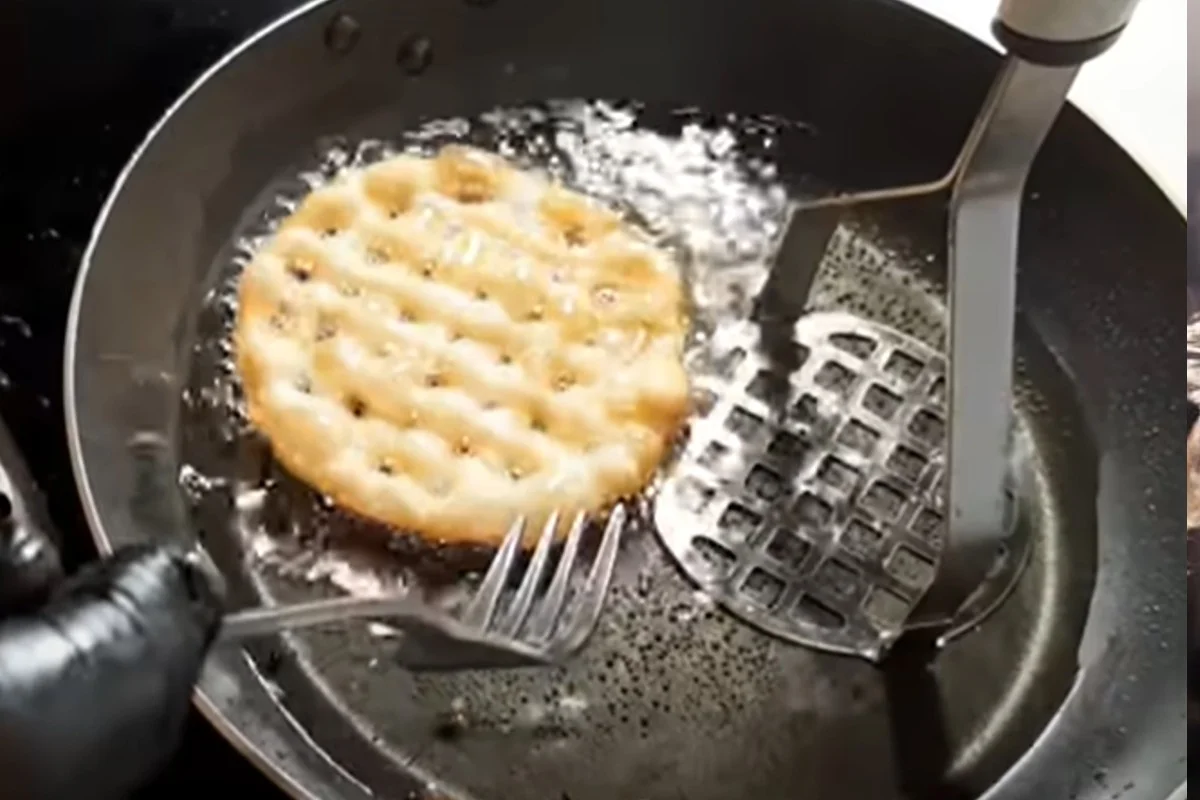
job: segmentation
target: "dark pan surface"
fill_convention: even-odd
[[[366,634],[321,632],[257,657],[269,687],[234,653],[215,659],[202,685],[210,712],[251,741],[262,757],[317,796],[364,797],[359,782],[389,797],[436,777],[484,797],[717,797],[762,796],[974,797],[994,783],[995,797],[1161,797],[1183,774],[1183,592],[1172,574],[1183,492],[1173,384],[1168,353],[1170,278],[1183,256],[1183,220],[1108,140],[1072,111],[1054,131],[1032,177],[1021,274],[1023,415],[1036,443],[1038,552],[1016,595],[975,634],[950,647],[929,671],[917,646],[884,669],[778,645],[697,604],[647,533],[626,552],[621,584],[595,647],[560,674],[416,678],[384,666],[386,647]],[[189,378],[195,309],[244,211],[285,168],[304,159],[323,135],[392,137],[424,120],[550,97],[634,97],[657,109],[694,105],[708,112],[773,113],[811,126],[781,154],[785,174],[844,189],[926,179],[945,171],[986,87],[994,59],[942,28],[902,8],[860,0],[828,7],[786,5],[704,11],[680,2],[599,9],[510,2],[489,7],[331,3],[295,18],[210,78],[161,128],[119,191],[87,259],[67,396],[91,519],[114,543],[183,524],[182,494],[137,482],[175,474],[181,390]],[[839,250],[843,275],[877,280],[822,299],[937,339],[939,312],[920,288],[939,284],[940,210],[914,205],[886,217],[855,220]],[[166,444],[145,471],[126,454],[129,435],[150,429]],[[296,719],[344,770],[336,770],[288,725]],[[335,10],[353,13],[359,27],[327,35]],[[217,548],[224,518],[209,510],[199,517]],[[128,314],[131,286],[145,299],[144,314]],[[423,38],[432,44],[432,63],[413,59]],[[135,499],[170,495],[178,502],[163,508]]]
[[[1042,549],[1018,597],[981,633],[944,654],[931,674],[919,649],[904,655],[887,671],[777,643],[716,610],[676,573],[648,530],[628,549],[604,626],[584,657],[564,670],[414,677],[387,663],[388,640],[368,630],[298,635],[299,674],[275,679],[295,714],[313,714],[307,681],[313,680],[388,748],[394,759],[482,796],[624,797],[636,789],[648,797],[728,797],[751,791],[769,797],[791,796],[806,782],[817,796],[842,789],[871,797],[897,796],[896,791],[975,795],[1026,747],[1060,701],[1073,665],[1069,643],[1078,640],[1095,559],[1089,536],[1068,539],[1066,527],[1095,528],[1087,506],[1069,507],[1070,499],[1095,493],[1079,476],[1078,492],[1068,496],[1061,485],[1037,485],[1032,524],[1043,536]],[[188,377],[181,452],[202,530],[238,529],[227,492],[213,490],[212,475],[248,482],[238,507],[253,505],[261,480],[261,452],[253,439],[231,431],[231,445],[211,432],[230,429],[226,347],[231,316],[224,287],[235,287],[239,257],[235,256],[203,309]],[[935,343],[941,336],[942,307],[925,291],[940,236],[923,249],[910,239],[894,239],[862,219],[840,232],[815,294],[816,308],[840,307],[899,326]],[[1037,475],[1063,474],[1043,460],[1095,457],[1077,446],[1072,454],[1046,441],[1071,432],[1082,441],[1069,395],[1048,356],[1024,364],[1042,389],[1024,392],[1036,447]],[[290,497],[263,513],[268,530],[302,531],[310,544],[345,527],[284,477],[271,473],[272,495]],[[303,597],[302,589],[266,570],[254,582],[276,596]],[[331,562],[283,557],[290,574],[329,569]],[[938,231],[938,208],[915,209],[919,229]],[[496,137],[484,124],[470,139],[500,149],[512,138]],[[586,768],[595,759],[615,765],[600,777]],[[856,758],[867,758],[872,770],[852,770]],[[747,228],[737,245],[748,248],[755,235]],[[720,159],[691,158],[689,164],[724,164]],[[908,753],[894,747],[910,738],[916,745]],[[261,217],[257,210],[247,215],[252,230]],[[324,161],[342,162],[336,146]],[[641,150],[624,141],[622,155]],[[729,179],[715,168],[709,181]],[[1062,397],[1044,391],[1058,382]],[[631,186],[624,197],[645,199]],[[769,134],[788,141],[787,128]],[[653,165],[641,164],[645,183]],[[317,718],[300,719],[318,731]]]

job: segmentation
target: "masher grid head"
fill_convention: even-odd
[[[663,543],[694,581],[740,618],[782,638],[822,649],[879,658],[903,631],[908,616],[933,581],[942,547],[946,360],[935,349],[892,329],[838,311],[806,315],[784,332],[747,322],[716,332],[711,340],[710,367],[694,377],[712,402],[693,426],[680,461],[655,500],[655,523]]]

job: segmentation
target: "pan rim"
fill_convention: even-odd
[[[339,0],[306,0],[302,4],[270,21],[250,34],[199,74],[159,117],[133,151],[113,183],[90,231],[87,244],[81,256],[68,310],[63,363],[63,406],[72,474],[91,537],[102,556],[111,555],[114,549],[87,478],[80,425],[76,406],[77,386],[76,378],[77,342],[85,291],[96,250],[111,213],[128,180],[160,133],[178,113],[210,80],[259,43],[296,20],[336,4]],[[298,800],[320,800],[320,796],[297,782],[282,764],[253,742],[221,711],[208,692],[198,686],[192,697],[198,710],[231,745],[286,794]],[[1176,196],[1162,175],[1148,167],[1144,160],[1118,140],[1093,113],[1071,101],[1084,117],[1118,147],[1165,197],[1181,218],[1187,219],[1185,200]],[[975,32],[945,18],[920,0],[895,1],[992,50],[994,46]],[[1186,798],[1186,779],[1171,795],[1171,800],[1181,791]]]

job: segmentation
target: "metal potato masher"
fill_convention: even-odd
[[[931,182],[796,202],[759,297],[754,320],[713,335],[712,371],[701,379],[711,405],[693,430],[680,464],[657,498],[655,516],[660,537],[689,577],[732,613],[763,630],[799,644],[880,660],[905,631],[923,630],[940,643],[975,626],[1010,591],[1028,557],[1031,537],[1020,521],[1021,467],[1019,437],[1013,426],[1013,353],[1019,223],[1023,189],[1031,166],[1082,64],[1106,51],[1123,32],[1136,0],[1002,0],[993,31],[1008,53],[954,165],[946,175]],[[948,357],[899,331],[842,313],[803,311],[822,258],[843,214],[852,207],[948,192]]]

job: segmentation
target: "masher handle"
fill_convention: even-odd
[[[911,627],[932,628],[948,625],[985,578],[1006,535],[1004,487],[1014,443],[1011,409],[1019,229],[1023,191],[1030,168],[1064,103],[1081,64],[1105,51],[1125,28],[1137,0],[1002,0],[995,22],[995,34],[1010,53],[975,122],[954,169],[949,209],[948,254],[950,330],[949,345],[947,467],[947,527],[936,579],[908,621]]]

